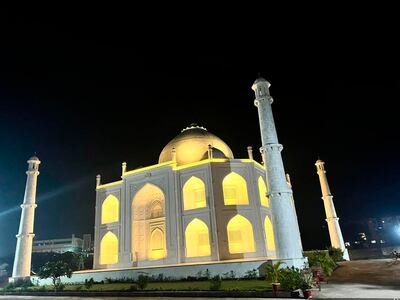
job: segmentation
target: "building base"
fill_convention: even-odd
[[[63,277],[61,279],[63,283],[83,283],[85,279],[90,280],[90,278],[97,282],[105,281],[108,279],[129,279],[136,280],[140,274],[155,278],[175,280],[183,279],[189,276],[196,277],[219,275],[225,277],[234,272],[236,278],[244,277],[255,270],[260,277],[266,276],[266,265],[279,261],[283,262],[282,268],[293,266],[299,268],[307,267],[307,258],[277,260],[279,259],[264,259],[246,259],[223,261],[212,262],[190,263],[160,266],[142,267],[136,267],[113,269],[89,270],[81,271],[77,271],[72,274],[71,278]],[[52,284],[50,279],[40,279],[34,276],[33,282],[41,285]]]
[[[8,282],[11,283],[15,284],[16,283],[20,283],[31,282],[31,277],[29,276],[25,276],[27,277],[9,277]]]
[[[343,252],[343,259],[347,261],[350,261],[349,252],[348,254],[348,250],[346,247]]]

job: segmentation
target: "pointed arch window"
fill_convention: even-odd
[[[185,232],[186,257],[196,257],[209,256],[211,255],[211,251],[209,237],[209,230],[207,224],[199,219],[195,218],[187,226]]]
[[[266,239],[266,244],[267,250],[271,251],[275,251],[276,250],[275,245],[275,241],[273,227],[272,223],[268,215],[265,218],[264,227]]]
[[[151,233],[150,244],[150,259],[156,260],[157,259],[161,259],[165,257],[165,247],[164,243],[165,241],[164,237],[164,233],[161,229],[157,228]]]
[[[259,193],[261,205],[265,207],[269,207],[270,206],[269,199],[266,194],[267,194],[267,190],[266,185],[264,180],[261,175],[258,179],[258,183]]]
[[[224,205],[248,205],[249,203],[248,197],[247,184],[244,178],[235,172],[232,172],[226,176],[223,180],[223,185]]]
[[[254,240],[253,227],[249,220],[242,216],[238,214],[229,221],[227,225],[228,240],[229,252],[232,254],[238,253],[255,252],[255,244]]]
[[[205,186],[204,182],[200,179],[194,176],[193,176],[184,184],[183,189],[183,202],[184,210],[188,210],[207,207],[206,206],[206,199]]]
[[[115,196],[111,195],[110,195],[103,201],[101,211],[101,224],[105,224],[117,222],[119,221],[119,201]]]
[[[100,264],[114,264],[118,263],[118,239],[116,235],[110,231],[108,231],[103,237],[100,243]]]

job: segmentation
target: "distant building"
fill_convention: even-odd
[[[369,240],[371,244],[385,244],[389,246],[400,245],[400,216],[393,216],[389,217],[369,218],[367,222],[370,236]]]
[[[86,252],[93,252],[93,243],[92,239],[91,234],[83,234],[83,243],[82,250]]]
[[[33,244],[32,252],[38,253],[49,252],[63,253],[66,252],[79,252],[86,251],[90,252],[91,246],[91,234],[84,234],[83,239],[76,237],[72,234],[71,238],[58,239],[40,240],[34,241]]]
[[[352,248],[379,248],[391,246],[400,246],[400,216],[391,216],[389,217],[374,217],[355,220],[350,224],[348,226],[349,236],[352,236],[350,243]]]

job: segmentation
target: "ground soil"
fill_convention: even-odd
[[[333,272],[332,276],[328,278],[328,283],[357,283],[378,285],[391,286],[400,286],[400,260],[386,259],[374,259],[372,260],[364,260],[345,262],[339,263],[339,267]]]

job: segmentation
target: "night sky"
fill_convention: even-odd
[[[284,145],[283,156],[285,169],[291,176],[304,249],[325,248],[329,243],[318,177],[314,164],[318,157],[326,162],[327,175],[346,241],[352,233],[350,223],[357,218],[400,214],[399,196],[400,156],[398,103],[400,96],[400,78],[398,58],[390,44],[393,40],[366,28],[337,29],[321,34],[295,26],[286,30],[277,22],[275,33],[273,25],[255,24],[245,40],[233,33],[226,38],[227,28],[203,32],[201,28],[188,36],[184,34],[185,22],[173,28],[160,26],[151,31],[149,21],[142,23],[134,21],[135,17],[122,9],[109,11],[57,10],[49,14],[45,11],[12,13],[3,9],[0,14],[1,35],[0,56],[0,257],[14,253],[26,177],[27,159],[35,153],[41,159],[35,226],[36,239],[58,238],[94,232],[95,176],[101,173],[103,183],[120,179],[121,163],[126,160],[129,169],[155,164],[163,147],[184,128],[193,123],[203,126],[226,142],[237,158],[246,158],[248,144],[257,150],[261,144],[257,111],[251,86],[259,74],[272,84],[270,90],[274,99],[273,108],[279,141]],[[256,159],[260,161],[259,151],[254,151]]]

